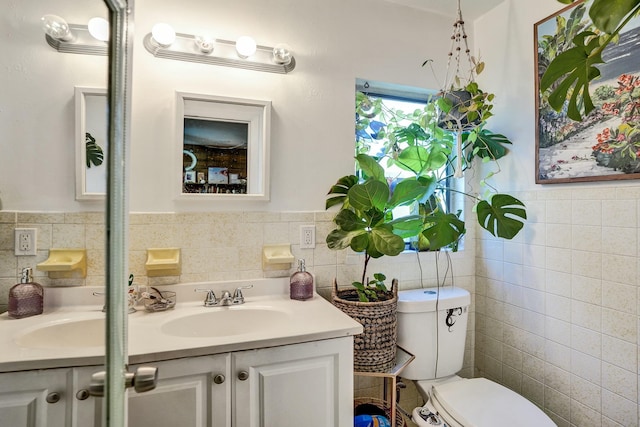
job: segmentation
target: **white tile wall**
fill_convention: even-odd
[[[519,392],[543,408],[558,425],[579,427],[638,426],[640,365],[638,348],[640,293],[638,249],[640,232],[640,190],[637,186],[615,189],[607,187],[595,189],[559,189],[525,193],[530,200],[523,200],[531,214],[523,232],[522,270],[515,268],[518,256],[501,260],[492,255],[513,246],[483,232],[477,239],[476,247],[492,249],[476,251],[476,301],[476,325],[476,329],[475,364],[476,374],[497,380]],[[541,318],[542,329],[533,313]],[[501,307],[498,316],[493,307]],[[519,309],[525,310],[521,317],[517,313]],[[494,351],[500,344],[502,352]]]

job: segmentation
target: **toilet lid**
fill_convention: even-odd
[[[484,378],[474,378],[445,383],[433,386],[432,393],[433,403],[464,427],[533,427],[556,426],[546,414],[530,401],[509,389],[503,386]]]

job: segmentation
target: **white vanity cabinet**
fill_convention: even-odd
[[[232,405],[233,417],[232,427],[324,427],[347,426],[353,424],[353,374],[352,337],[348,337],[232,353],[232,365],[234,385]]]
[[[130,427],[332,427],[352,424],[353,380],[352,336],[311,342],[146,363],[141,365],[158,367],[158,383],[156,389],[143,393],[128,390],[128,418]],[[75,368],[0,374],[0,425],[4,427],[5,413],[17,421],[6,426],[17,427],[27,426],[50,427],[64,426],[81,427],[101,427],[103,398],[88,396],[88,388],[92,374],[105,369],[99,365]],[[47,404],[44,399],[52,392],[59,392],[61,399],[57,404]],[[30,425],[28,411],[45,420]],[[134,372],[139,365],[131,365],[129,371]],[[16,402],[6,410],[7,402]],[[28,390],[25,394],[15,390]]]
[[[206,427],[332,427],[352,424],[353,377],[352,368],[352,337],[346,337],[261,349],[240,351],[216,355],[172,360],[145,364],[157,366],[159,375],[158,386],[154,390],[140,394],[129,392],[129,427]]]
[[[10,427],[66,427],[66,409],[69,402],[69,396],[67,392],[67,382],[72,374],[72,369],[50,369],[0,374],[0,425]]]

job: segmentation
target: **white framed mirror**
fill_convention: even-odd
[[[236,98],[180,92],[176,92],[176,170],[178,174],[175,180],[178,199],[204,200],[219,199],[250,200],[269,200],[269,158],[270,136],[271,101]]]
[[[104,200],[106,192],[107,166],[106,158],[108,150],[108,105],[107,90],[103,88],[96,88],[75,86],[75,113],[76,127],[75,132],[76,154],[76,200]]]

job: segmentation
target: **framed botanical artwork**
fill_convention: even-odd
[[[573,39],[578,34],[587,31],[598,33],[588,15],[589,1],[579,1],[534,24],[535,62],[537,72],[535,81],[536,99],[536,183],[544,184],[632,179],[640,179],[640,41],[640,18],[634,18],[627,23],[619,35],[601,51],[604,63],[596,65],[601,75],[589,83],[589,92],[595,108],[580,121],[573,120],[567,116],[567,102],[559,113],[549,106],[549,95],[557,87],[558,81],[543,93],[540,83],[545,71],[553,59],[574,46]]]

